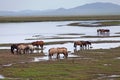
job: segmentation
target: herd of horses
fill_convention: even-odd
[[[16,53],[19,54],[33,53],[35,49],[36,46],[38,50],[39,49],[43,50],[43,47],[45,43],[43,42],[45,41],[37,41],[30,43],[26,43],[12,44],[11,47],[11,53],[14,54]],[[57,58],[59,58],[59,54],[63,54],[66,59],[68,56],[68,51],[66,47],[57,47],[55,48],[50,48],[48,51],[49,54],[47,55],[51,58],[54,54],[57,54]],[[77,51],[77,46],[81,47],[79,48],[82,49],[86,49],[93,48],[91,46],[91,42],[89,41],[74,41],[73,44],[74,47]],[[107,36],[110,32],[110,30],[108,29],[98,29],[97,31],[98,35],[103,35],[107,34]]]
[[[37,41],[30,43],[26,43],[12,44],[11,47],[11,53],[14,54],[22,54],[33,53],[35,49],[35,47],[39,48],[39,49],[43,50],[43,47],[45,43],[43,42],[45,41]],[[57,47],[55,48],[51,48],[48,50],[49,54],[47,55],[51,58],[54,54],[57,54],[57,58],[59,58],[59,55],[62,54],[63,54],[66,59],[68,56],[68,51],[66,47]],[[77,49],[77,46],[80,46],[80,48],[86,48],[90,46],[91,44],[91,42],[87,41],[74,41],[74,48]]]
[[[11,53],[13,54],[18,53],[16,54],[20,53],[19,54],[25,53],[23,54],[28,53],[33,53],[33,52],[35,49],[34,45],[35,46],[38,48],[39,48],[43,49],[44,41],[36,41],[31,43],[26,43],[12,44],[11,47]]]
[[[100,36],[109,36],[110,34],[110,30],[108,29],[97,29],[97,35]]]

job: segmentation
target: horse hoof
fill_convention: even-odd
[[[94,47],[89,47],[92,48]]]

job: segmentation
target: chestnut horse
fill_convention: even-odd
[[[68,53],[67,48],[63,47],[58,47],[60,48],[50,48],[49,51],[49,55],[50,59],[54,54],[57,54],[57,58],[59,58],[59,54],[63,54],[65,57],[66,59],[68,57]]]
[[[42,41],[35,41],[37,42],[32,42],[33,47],[34,46],[37,46],[39,48],[40,45],[41,49],[43,49],[44,42]]]
[[[81,48],[83,47],[83,43],[80,41],[75,41],[74,44],[74,46],[76,49],[78,44]]]

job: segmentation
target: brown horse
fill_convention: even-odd
[[[57,48],[58,51],[57,56],[58,59],[59,55],[59,54],[63,54],[65,57],[66,59],[68,57],[68,53],[67,48],[63,47],[58,47],[60,48]]]
[[[109,36],[110,32],[110,30],[108,29],[97,29],[97,33],[99,37],[101,35],[105,36]]]
[[[83,43],[80,41],[75,41],[74,44],[74,46],[76,49],[78,44],[81,48],[83,47]]]
[[[63,54],[65,57],[66,59],[68,57],[68,53],[67,48],[63,47],[58,47],[60,48],[50,48],[49,51],[49,55],[50,59],[54,54],[57,54],[57,58],[59,58],[59,54]]]
[[[44,42],[42,41],[35,41],[37,42],[32,42],[33,47],[34,46],[37,46],[39,48],[40,45],[41,49],[43,49]]]

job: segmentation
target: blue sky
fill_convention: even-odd
[[[42,10],[55,9],[60,8],[64,8],[68,9],[66,8],[71,8],[82,5],[91,3],[100,2],[108,2],[118,4],[120,5],[120,0],[0,0],[0,11],[7,11],[5,10],[9,11],[13,11],[28,10]]]

